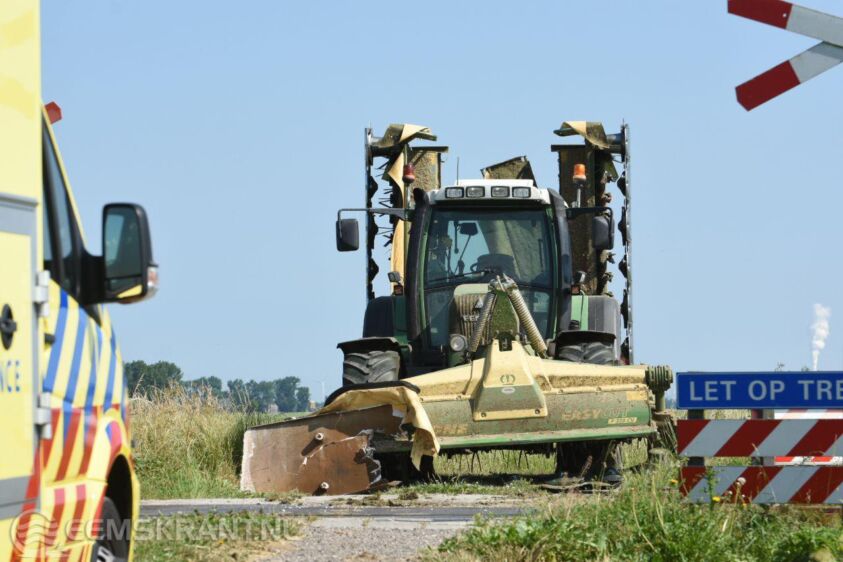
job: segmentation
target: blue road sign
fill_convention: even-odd
[[[680,409],[762,409],[785,408],[826,409],[843,409],[843,372],[824,371],[820,372],[805,371],[801,372],[686,372],[677,374],[677,404]]]

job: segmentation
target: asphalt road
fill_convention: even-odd
[[[282,550],[265,558],[264,562],[334,561],[345,560],[388,561],[418,559],[427,549],[434,548],[444,540],[471,526],[477,517],[500,518],[516,516],[536,509],[528,503],[505,496],[468,495],[454,496],[433,494],[415,500],[401,501],[396,495],[384,495],[376,500],[377,505],[365,505],[372,502],[371,496],[304,497],[293,503],[282,503],[259,499],[181,500],[143,501],[141,507],[141,517],[165,516],[186,513],[261,511],[287,517],[299,517],[307,520],[302,537],[285,545]]]
[[[187,502],[162,505],[142,503],[140,516],[147,517],[191,513],[260,511],[266,513],[276,513],[281,516],[298,517],[364,518],[373,519],[427,521],[432,522],[463,521],[471,522],[478,515],[486,517],[510,517],[523,513],[526,508],[511,506],[386,506],[346,505],[307,505],[270,503],[236,502],[220,504],[202,501],[203,502]]]
[[[511,517],[535,508],[524,501],[504,496],[466,494],[455,496],[444,494],[430,494],[416,500],[402,501],[397,495],[383,494],[375,505],[371,505],[371,496],[362,495],[344,496],[306,497],[297,499],[293,504],[260,499],[147,500],[141,502],[141,517],[194,513],[258,511],[292,517],[321,517],[413,520],[433,522],[464,521],[471,523],[478,514],[487,517]]]

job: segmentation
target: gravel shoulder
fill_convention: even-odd
[[[281,551],[267,558],[263,558],[260,562],[320,562],[353,560],[368,561],[393,561],[418,560],[426,549],[435,548],[445,539],[458,533],[462,527],[453,526],[449,528],[433,527],[414,527],[406,526],[399,528],[374,524],[361,519],[355,525],[329,526],[313,524],[308,527],[300,539],[287,543]]]
[[[410,499],[398,494],[301,497],[285,502],[257,499],[150,500],[142,502],[141,512],[144,517],[190,513],[257,511],[295,518],[305,527],[300,537],[282,544],[279,551],[256,559],[262,562],[336,561],[343,560],[380,561],[418,560],[427,549],[436,547],[444,540],[471,526],[477,516],[503,518],[542,508],[534,498],[521,498],[503,495],[475,494],[421,494]]]

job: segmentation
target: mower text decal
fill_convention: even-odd
[[[759,409],[772,408],[821,408],[834,409],[843,408],[843,372],[819,372],[802,371],[798,372],[720,373],[678,373],[677,378],[677,402],[680,409],[718,409],[741,408]]]

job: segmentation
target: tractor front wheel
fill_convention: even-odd
[[[343,386],[381,382],[391,382],[399,380],[400,356],[396,351],[387,350],[383,351],[355,352],[346,354],[343,361]]]

